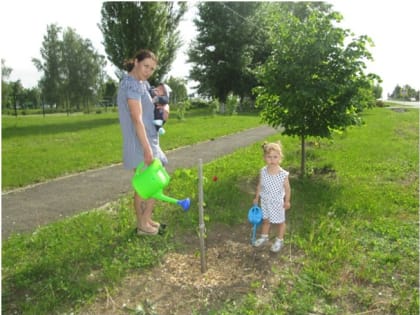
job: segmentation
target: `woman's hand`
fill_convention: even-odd
[[[144,148],[144,161],[145,165],[150,165],[153,161],[153,154],[152,150],[149,145],[148,147]]]

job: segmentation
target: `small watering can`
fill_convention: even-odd
[[[152,163],[149,166],[145,167],[144,162],[140,163],[137,168],[135,173],[132,179],[132,184],[135,190],[139,195],[142,199],[148,199],[152,198],[172,203],[176,203],[182,207],[184,211],[188,210],[190,206],[190,199],[178,200],[167,196],[163,194],[163,189],[169,184],[170,178],[159,159],[154,159]]]
[[[248,219],[251,224],[253,224],[253,229],[252,233],[251,244],[254,245],[256,236],[256,230],[258,225],[260,225],[263,219],[263,216],[261,208],[256,204],[254,204],[249,210],[248,215]]]

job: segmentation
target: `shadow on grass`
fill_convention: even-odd
[[[119,124],[118,118],[104,118],[100,119],[96,119],[83,121],[73,121],[65,122],[61,124],[58,123],[42,125],[20,126],[14,126],[6,127],[2,129],[2,138],[5,139],[16,137],[40,135],[46,135],[62,133],[69,132],[78,132],[83,130],[87,130],[111,125],[115,124]]]
[[[308,178],[301,179],[293,178],[291,180],[292,196],[292,206],[288,214],[288,220],[290,227],[293,231],[298,233],[302,236],[309,233],[317,223],[320,217],[327,216],[329,212],[334,211],[337,216],[345,215],[345,213],[339,213],[341,209],[335,209],[334,205],[337,199],[339,199],[343,188],[340,184],[337,183],[326,175],[315,175]]]

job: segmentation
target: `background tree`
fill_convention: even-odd
[[[417,91],[409,85],[405,84],[404,86],[397,85],[390,96],[391,99],[406,101],[415,100],[419,101],[419,91]]]
[[[118,83],[113,80],[109,77],[106,82],[102,84],[101,91],[102,98],[101,103],[101,104],[105,106],[105,107],[114,105],[115,104],[118,86]]]
[[[62,28],[55,24],[47,25],[47,33],[44,38],[40,52],[42,60],[34,58],[32,60],[38,71],[43,73],[39,83],[45,101],[49,104],[60,104],[60,93],[61,79],[60,75],[62,58],[61,53],[62,51],[60,35]]]
[[[8,80],[12,72],[12,68],[6,66],[6,61],[3,59],[1,59],[1,93],[2,109],[7,108],[11,103],[10,97],[11,93],[11,88],[9,83]]]
[[[71,106],[76,108],[76,110],[80,110],[80,105],[84,106],[85,110],[89,111],[89,104],[95,102],[95,97],[98,93],[104,76],[105,63],[105,57],[97,53],[93,47],[91,41],[82,39],[73,29],[69,28],[63,32],[63,48],[62,52],[63,60],[61,65],[63,74],[62,87],[62,95],[66,95],[66,100]]]
[[[15,116],[17,116],[17,109],[18,109],[22,108],[25,100],[25,96],[24,89],[22,85],[20,80],[16,80],[18,81],[10,82],[10,97]]]
[[[374,94],[376,99],[380,99],[382,97],[383,89],[378,82],[377,84],[375,84],[373,88],[374,90]]]
[[[273,50],[270,56],[257,73],[262,85],[255,90],[257,95],[257,105],[262,108],[262,119],[274,127],[283,126],[285,134],[301,137],[301,175],[305,174],[305,139],[309,136],[330,137],[334,130],[341,130],[360,121],[359,113],[366,106],[374,104],[373,87],[372,83],[377,76],[364,73],[365,61],[372,58],[366,47],[372,42],[367,36],[349,39],[350,31],[335,26],[343,18],[340,14],[325,8],[320,8],[310,3],[298,4],[305,7],[307,14],[299,15],[289,8],[283,7],[284,3],[275,3],[266,10],[271,26],[269,32]]]
[[[188,97],[186,84],[187,84],[186,80],[180,78],[176,78],[171,76],[166,82],[170,87],[172,91],[170,95],[170,102],[171,107],[176,106],[178,102],[181,102],[187,99]]]
[[[79,111],[81,106],[88,107],[94,100],[94,96],[98,93],[103,79],[106,62],[105,57],[99,54],[93,47],[91,42],[82,38],[76,33],[74,29],[68,28],[63,31],[61,27],[54,24],[47,26],[47,33],[42,44],[41,53],[42,60],[36,59],[32,59],[38,70],[44,72],[39,84],[43,96],[43,100],[49,104],[56,104],[59,106],[63,106],[69,111],[72,107]]]
[[[151,80],[151,84],[156,84],[170,69],[170,67],[176,56],[177,51],[181,45],[180,37],[177,28],[182,17],[186,13],[187,2],[104,2],[101,11],[102,18],[101,19],[100,28],[104,37],[104,44],[105,50],[110,61],[120,70],[124,70],[123,64],[126,59],[132,58],[139,49],[149,49],[156,53],[159,59],[159,66]]]
[[[257,84],[251,69],[256,62],[254,58],[257,54],[258,48],[263,49],[264,35],[258,32],[258,28],[255,19],[257,9],[261,4],[257,2],[201,2],[198,6],[198,17],[194,20],[197,30],[197,35],[188,52],[188,61],[193,64],[189,77],[199,83],[197,91],[201,95],[218,98],[223,104],[230,92],[242,96],[249,95],[252,87]]]
[[[37,87],[32,87],[34,88],[24,89],[25,93],[25,107],[34,109],[35,108],[39,108],[41,104],[41,92],[39,88]]]

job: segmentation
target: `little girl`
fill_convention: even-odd
[[[271,252],[279,252],[283,245],[283,239],[286,227],[285,220],[285,210],[290,209],[290,204],[291,190],[288,177],[289,172],[280,167],[283,157],[281,145],[278,143],[267,143],[263,145],[264,157],[266,164],[260,171],[258,184],[256,190],[256,195],[253,203],[257,205],[260,198],[263,215],[263,220],[261,232],[261,237],[255,241],[254,246],[259,247],[268,241],[269,233],[271,224],[277,224],[277,237],[274,243],[271,247]]]

